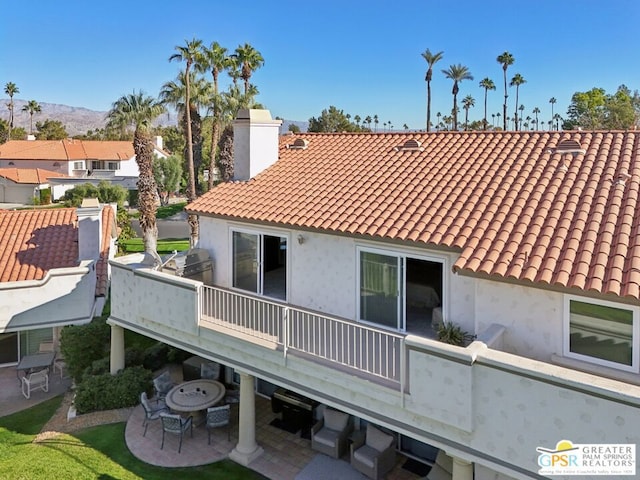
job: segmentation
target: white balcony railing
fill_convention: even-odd
[[[284,356],[291,352],[297,352],[346,367],[402,385],[404,376],[403,349],[404,336],[353,322],[289,306],[285,304],[222,289],[216,287],[204,286],[202,292],[202,326],[206,327],[207,323],[215,324],[257,339],[275,343],[282,348]]]

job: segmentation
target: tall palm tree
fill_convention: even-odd
[[[522,104],[521,103],[518,109],[520,110],[519,123],[520,121],[520,129],[522,129],[522,125],[523,121],[522,116],[525,109],[525,106]]]
[[[487,77],[480,81],[479,86],[485,89],[484,96],[484,113],[483,130],[487,130],[487,98],[489,90],[496,90],[496,87],[494,83],[490,78]]]
[[[356,114],[354,117],[354,120],[356,124],[358,127],[359,128],[360,126],[361,118],[360,116]]]
[[[186,41],[185,46],[176,46],[177,53],[170,56],[169,61],[185,62],[186,66],[184,71],[185,85],[185,105],[189,106],[191,104],[190,97],[190,72],[191,68],[199,59],[202,45],[202,41],[194,38],[190,41]],[[189,202],[193,202],[196,198],[195,177],[193,151],[193,145],[191,119],[190,109],[186,107],[186,131],[187,153],[188,181],[187,198]],[[189,215],[188,220],[191,229],[190,240],[191,247],[195,246],[198,236],[198,221],[196,215]]]
[[[502,115],[499,111],[498,113],[497,111],[496,116],[498,120],[498,126],[500,123],[500,118]]]
[[[559,125],[559,121],[561,120],[561,116],[560,115],[556,113],[553,117],[554,121],[555,119],[556,125],[555,127],[558,132],[560,130]]]
[[[250,44],[246,43],[245,44],[237,47],[234,54],[238,61],[240,69],[240,76],[244,82],[244,92],[246,96],[249,92],[249,81],[254,71],[264,65],[264,59],[260,53],[253,47]]]
[[[375,130],[376,134],[377,132],[377,126],[379,123],[379,119],[377,114],[372,118],[374,118]]]
[[[512,54],[510,54],[507,50],[497,57],[497,62],[502,65],[504,82],[504,93],[503,116],[503,122],[504,120],[503,128],[506,132],[507,128],[507,101],[508,97],[507,84],[507,72],[508,66],[512,65],[516,61]]]
[[[19,93],[19,89],[14,82],[8,82],[5,86],[4,91],[9,97],[9,102],[7,105],[9,112],[8,140],[11,140],[11,132],[13,128],[14,124],[14,105],[13,98],[15,94]]]
[[[366,123],[368,125],[369,131],[371,128],[372,117],[371,116],[367,116],[366,118],[365,116],[364,123]]]
[[[494,113],[491,114],[492,118],[492,127],[495,127],[495,118],[496,114]]]
[[[437,128],[439,132],[440,127],[440,123],[441,119],[440,121],[442,115],[441,112],[437,112],[436,117],[437,115],[438,121]]]
[[[36,113],[40,113],[41,111],[41,107],[38,102],[34,100],[30,100],[28,103],[23,106],[22,111],[26,113],[27,111],[30,116],[30,134],[33,134],[33,115]]]
[[[475,100],[471,95],[467,95],[462,101],[462,105],[464,110],[465,110],[465,128],[464,126],[465,132],[468,128],[468,117],[469,109],[474,106],[475,106]]]
[[[200,59],[196,67],[199,72],[210,71],[213,78],[212,117],[211,148],[209,163],[209,171],[208,186],[210,190],[213,186],[215,178],[213,173],[216,168],[216,152],[221,128],[220,109],[221,99],[219,95],[219,74],[224,71],[228,70],[230,66],[229,56],[227,54],[227,49],[223,47],[217,42],[212,42],[209,48],[203,46]]]
[[[519,86],[527,82],[522,75],[518,73],[516,73],[510,82],[510,86],[515,86],[516,88],[515,117],[514,115],[515,123],[515,130],[518,130],[518,115],[519,105],[518,101],[519,95]]]
[[[139,178],[137,183],[139,194],[140,225],[143,237],[144,250],[157,257],[156,249],[157,243],[156,206],[156,184],[154,179],[152,167],[154,146],[151,136],[151,127],[152,121],[164,112],[164,107],[150,96],[145,96],[142,92],[134,93],[122,97],[113,103],[111,110],[107,114],[107,128],[122,129],[132,125],[135,129],[133,141],[133,146],[139,171]]]
[[[473,80],[473,77],[467,67],[460,64],[452,65],[447,69],[442,71],[448,79],[452,79],[454,83],[452,88],[453,100],[452,117],[453,115],[453,130],[457,130],[457,115],[458,111],[457,102],[457,95],[459,91],[459,83],[464,80]]]
[[[431,102],[431,83],[433,71],[433,66],[439,61],[443,58],[444,51],[433,53],[427,48],[421,55],[426,61],[428,65],[428,68],[425,76],[425,80],[427,84],[427,110],[426,127],[426,131],[429,132],[430,130]]]
[[[552,120],[554,117],[554,105],[557,101],[555,97],[551,97],[549,101],[549,102],[551,105],[551,114]]]
[[[536,130],[537,130],[539,126],[538,115],[540,113],[540,109],[537,107],[535,107],[532,112],[535,116],[535,120]]]

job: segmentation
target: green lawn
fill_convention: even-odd
[[[156,217],[158,219],[164,219],[172,216],[184,210],[184,208],[187,204],[187,202],[179,202],[181,203],[176,203],[165,206],[160,206],[157,208]],[[137,212],[130,214],[134,218],[139,218],[139,212],[135,211]]]
[[[175,250],[180,251],[189,250],[189,239],[159,239],[157,242],[157,252],[161,255],[172,253]],[[143,243],[143,239],[139,237],[119,241],[119,243],[127,253],[135,253],[144,251]]]
[[[262,475],[228,460],[205,466],[189,468],[178,468],[174,469],[151,466],[136,459],[127,449],[124,440],[125,423],[121,423],[89,428],[73,435],[63,434],[45,439],[37,443],[33,443],[34,438],[61,403],[61,397],[57,397],[26,410],[12,415],[0,418],[0,478],[16,480],[91,479],[99,480],[118,479],[172,480],[184,478],[196,480],[203,479],[237,480],[266,479]]]

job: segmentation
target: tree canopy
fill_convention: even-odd
[[[618,89],[615,94],[607,94],[604,89],[595,87],[586,92],[576,92],[572,97],[571,103],[567,111],[567,117],[562,128],[569,129],[581,128],[586,130],[609,129],[627,129],[635,125],[640,115],[640,96],[637,91],[632,94],[626,86],[622,85]]]
[[[69,137],[65,127],[61,121],[55,120],[47,119],[42,122],[36,122],[36,131],[35,135],[37,140],[61,140]]]
[[[158,194],[162,206],[168,205],[169,197],[171,193],[175,193],[179,188],[182,175],[182,159],[177,156],[173,155],[166,158],[155,157],[153,161],[153,173],[157,188]]]
[[[350,121],[343,111],[334,106],[330,106],[328,110],[324,109],[318,118],[312,116],[309,120],[308,132],[349,132],[366,131],[365,129]]]

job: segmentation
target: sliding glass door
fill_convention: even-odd
[[[359,273],[359,289],[358,294],[359,320],[403,332],[408,332],[424,336],[432,336],[437,323],[442,317],[442,297],[444,288],[443,269],[444,261],[436,258],[424,257],[362,247],[358,249]]]
[[[232,274],[233,278],[232,287],[285,301],[287,286],[287,238],[283,236],[270,235],[239,231],[232,231]]]

